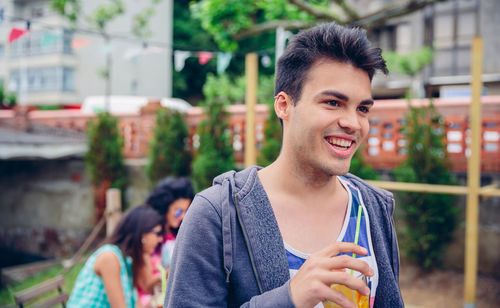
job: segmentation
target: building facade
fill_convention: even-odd
[[[374,81],[374,94],[376,98],[395,98],[403,96],[406,90],[411,87],[415,88],[414,95],[422,97],[447,97],[470,96],[470,79],[471,48],[473,37],[478,36],[482,37],[484,46],[483,69],[484,95],[500,95],[500,59],[497,54],[500,46],[500,36],[497,31],[500,27],[500,1],[494,0],[448,0],[429,5],[423,9],[411,14],[391,19],[383,24],[375,26],[369,33],[371,40],[384,50],[391,50],[403,54],[418,50],[425,46],[429,46],[434,52],[434,61],[413,79],[396,73],[391,73],[389,77],[377,76]],[[361,16],[406,1],[382,0],[351,0]]]
[[[104,38],[87,20],[103,2],[98,0],[81,1],[82,7],[81,17],[75,29],[69,26],[68,22],[51,9],[49,0],[0,0],[0,82],[7,91],[17,93],[19,104],[34,105],[68,105],[79,104],[86,96],[106,94],[106,82],[102,76],[105,71],[107,53],[111,53],[111,78],[110,95],[136,95],[152,97],[171,97],[171,82],[172,0],[164,0],[155,5],[148,1],[123,0],[126,12],[110,22],[106,29],[111,41],[107,45]],[[154,13],[149,20],[150,36],[146,38],[133,37],[131,29],[135,15],[148,7],[154,7]],[[30,30],[14,41],[9,42],[9,36],[13,29]]]

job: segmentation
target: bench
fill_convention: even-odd
[[[37,285],[14,294],[15,303],[21,308],[48,293],[54,290],[58,289],[58,294],[54,296],[48,298],[44,298],[29,307],[38,308],[49,308],[54,306],[60,304],[64,307],[66,302],[69,297],[67,293],[63,292],[62,288],[64,281],[63,276],[59,275],[59,276],[41,283]]]

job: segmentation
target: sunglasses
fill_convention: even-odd
[[[152,233],[157,235],[158,236],[162,237],[163,235],[163,230],[155,231],[152,230],[148,233]]]
[[[186,210],[179,209],[175,211],[174,216],[176,218],[180,217],[182,214],[183,213],[184,213],[188,210]]]

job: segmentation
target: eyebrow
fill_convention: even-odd
[[[333,90],[326,90],[321,92],[316,96],[333,96],[339,98],[340,100],[349,101],[349,97],[346,95],[340,92]],[[360,105],[374,105],[374,103],[373,99],[365,99],[360,102]]]

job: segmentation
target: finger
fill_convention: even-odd
[[[365,275],[370,277],[374,275],[373,269],[369,266],[367,262],[352,257],[347,255],[343,255],[334,257],[328,259],[326,266],[330,271],[335,270],[351,269],[359,272]]]
[[[324,249],[318,252],[318,254],[326,257],[330,257],[338,255],[340,253],[355,253],[359,255],[365,255],[369,252],[365,248],[356,244],[348,242],[335,242]]]
[[[341,292],[325,286],[325,287],[326,288],[321,290],[322,298],[322,302],[328,301],[336,304],[344,308],[356,308],[356,305],[350,300]],[[324,306],[327,307],[332,307],[330,306]]]
[[[320,279],[321,280],[326,283],[327,286],[334,284],[344,285],[345,286],[352,290],[358,291],[361,295],[369,296],[370,290],[364,281],[351,275],[346,272],[329,272],[327,273],[323,273]]]

